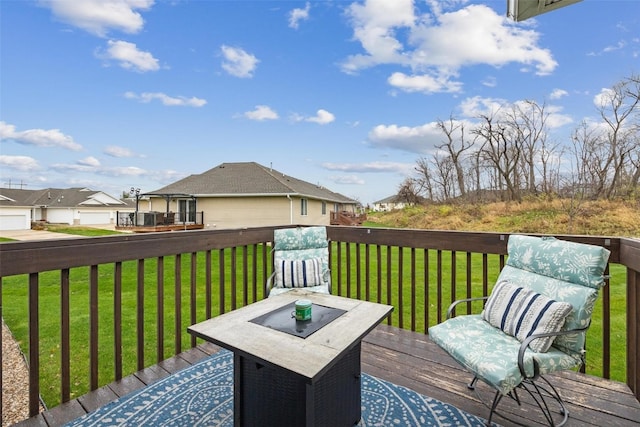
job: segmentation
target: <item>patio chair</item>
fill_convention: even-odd
[[[520,405],[518,390],[523,390],[531,396],[542,411],[550,426],[566,424],[569,414],[557,390],[543,375],[556,371],[573,369],[584,364],[586,330],[590,325],[592,312],[599,290],[605,283],[604,273],[610,252],[602,247],[564,241],[553,238],[511,235],[508,242],[508,259],[489,297],[455,301],[449,308],[446,321],[429,328],[429,337],[475,376],[467,388],[473,390],[479,379],[496,390],[488,418],[488,426],[503,396],[510,396]],[[452,317],[456,304],[476,300],[486,300],[482,313]],[[550,404],[557,405],[562,420],[556,425],[559,416],[552,413]]]
[[[274,271],[267,281],[266,288],[268,296],[278,295],[300,287],[310,291],[328,294],[331,292],[331,278],[329,266],[329,257],[326,227],[318,226],[314,227],[303,227],[280,229],[274,230],[274,245],[273,249]]]

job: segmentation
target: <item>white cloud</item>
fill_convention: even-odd
[[[264,105],[257,105],[253,111],[249,111],[244,113],[245,117],[252,120],[262,121],[267,120],[275,120],[279,118],[277,112],[273,110],[268,106]]]
[[[25,156],[18,156],[0,155],[0,166],[20,171],[31,171],[39,169],[39,166],[37,161],[31,157]]]
[[[408,64],[408,58],[403,52],[403,45],[396,37],[395,30],[404,27],[409,28],[413,26],[415,21],[413,0],[368,0],[364,4],[354,3],[347,9],[347,14],[351,19],[354,29],[354,39],[358,40],[367,54],[351,55],[343,64],[343,72],[354,73],[364,68],[385,63]]]
[[[497,82],[496,78],[492,76],[488,76],[481,82],[484,86],[493,88],[497,86]]]
[[[599,93],[595,95],[593,101],[594,105],[598,108],[606,107],[606,106],[611,104],[611,102],[615,99],[616,95],[615,91],[609,88],[603,88]]]
[[[10,125],[3,121],[0,121],[0,140],[12,140],[18,143],[26,145],[32,145],[42,147],[58,147],[76,151],[82,150],[82,146],[74,141],[72,137],[64,134],[58,129],[52,129],[48,130],[40,129],[33,129],[22,131],[16,131],[15,125]]]
[[[180,106],[201,107],[207,104],[207,101],[203,99],[195,97],[188,98],[183,96],[172,97],[160,92],[155,92],[151,93],[147,92],[138,94],[131,92],[127,92],[123,95],[128,99],[136,99],[143,103],[148,103],[154,100],[159,100],[164,106]]]
[[[413,92],[434,93],[440,92],[451,93],[460,92],[462,88],[462,82],[449,80],[451,76],[441,74],[432,76],[426,74],[409,76],[401,72],[394,72],[388,79],[388,83],[392,86],[400,89],[406,92]]]
[[[231,75],[242,78],[249,78],[253,77],[253,74],[259,61],[254,55],[247,52],[240,48],[223,45],[221,49],[224,60],[221,67]]]
[[[388,172],[404,174],[411,172],[415,166],[415,163],[383,162],[370,162],[366,163],[324,163],[320,166],[328,170],[335,171],[339,171],[347,173],[390,173]]]
[[[136,155],[129,149],[124,147],[116,146],[112,146],[114,145],[110,146],[107,146],[104,150],[103,152],[108,155],[113,157],[122,158],[134,157]]]
[[[96,158],[92,156],[90,156],[83,159],[82,159],[77,162],[78,164],[90,167],[98,167],[101,165],[100,161]]]
[[[62,21],[98,36],[103,37],[111,30],[117,30],[132,34],[137,33],[143,28],[144,21],[138,10],[143,11],[149,10],[154,5],[154,0],[41,0],[41,4],[49,8],[56,17]]]
[[[343,175],[339,176],[332,176],[328,178],[333,182],[337,184],[356,185],[362,185],[366,184],[366,181],[356,175]]]
[[[316,116],[310,117],[303,119],[306,121],[315,123],[323,125],[328,124],[334,121],[335,120],[335,116],[331,113],[323,109],[319,109],[316,114]]]
[[[560,128],[561,127],[573,123],[573,118],[569,115],[561,113],[563,110],[561,106],[547,105],[545,107],[545,111],[548,115],[546,121],[547,126],[552,129]]]
[[[460,103],[459,108],[461,111],[463,116],[469,118],[476,118],[480,116],[486,116],[490,117],[505,107],[509,104],[506,100],[497,98],[487,98],[476,96],[475,97],[467,98]]]
[[[566,90],[555,88],[549,96],[549,99],[554,100],[556,100],[568,95],[568,93]]]
[[[435,123],[429,123],[414,127],[393,125],[379,125],[374,127],[370,132],[368,136],[369,143],[374,147],[383,148],[391,148],[421,154],[425,154],[433,151],[435,145],[441,144],[442,134]]]
[[[299,29],[299,21],[304,21],[309,19],[310,4],[311,3],[307,2],[304,9],[298,8],[293,9],[289,14],[289,28]]]
[[[102,176],[117,177],[126,176],[139,177],[148,175],[148,172],[144,169],[132,166],[122,167],[103,167],[96,165],[87,164],[83,161],[79,161],[74,164],[70,164],[58,163],[51,165],[51,169],[61,172],[67,172],[69,171],[74,172],[95,173]]]
[[[109,40],[107,50],[105,51],[97,51],[96,56],[101,59],[118,61],[120,66],[125,69],[140,72],[157,71],[160,67],[158,61],[151,53],[139,50],[135,44],[130,42]]]
[[[518,63],[535,68],[536,74],[545,75],[554,71],[557,65],[549,50],[538,46],[539,33],[527,27],[510,22],[485,5],[475,4],[450,12],[443,12],[442,9],[461,2],[430,2],[431,14],[417,15],[413,0],[388,1],[382,0],[369,0],[362,4],[354,4],[347,10],[353,26],[354,37],[362,46],[364,53],[350,56],[342,63],[343,72],[354,73],[365,68],[381,64],[393,65],[410,68],[411,74],[395,72],[387,79],[389,84],[402,90],[413,92],[456,92],[461,90],[462,84],[454,79],[462,68],[478,64],[500,67],[510,63]]]

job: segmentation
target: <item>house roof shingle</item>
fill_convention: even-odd
[[[37,206],[60,207],[97,206],[118,206],[127,205],[126,202],[116,199],[109,195],[100,191],[96,191],[85,188],[74,188],[62,189],[50,188],[39,190],[30,190],[20,189],[0,188],[0,206],[23,206],[27,207]]]
[[[169,194],[189,194],[197,197],[248,196],[257,196],[296,195],[333,202],[344,203],[355,203],[355,201],[341,194],[333,192],[321,186],[304,181],[284,174],[271,168],[266,167],[254,162],[243,162],[241,163],[223,163],[201,174],[192,175],[155,191],[147,193],[156,195]]]

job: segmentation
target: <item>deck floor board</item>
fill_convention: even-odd
[[[385,325],[380,325],[362,340],[362,370],[369,374],[412,389],[419,393],[453,405],[464,411],[486,418],[490,411],[481,400],[491,403],[493,391],[481,383],[475,392],[467,389],[471,376],[425,335]],[[640,427],[640,404],[628,387],[624,384],[573,372],[564,372],[548,376],[565,400],[570,414],[567,426],[621,426]],[[137,372],[130,376],[52,409],[17,425],[21,427],[42,426],[58,427],[88,411],[105,405],[118,397],[161,379],[219,351],[219,347],[209,343],[202,343],[195,348]],[[525,425],[533,427],[547,425],[537,408],[521,395],[524,403],[519,407],[509,399],[503,399],[499,408],[510,420],[497,416],[493,420],[506,427]]]

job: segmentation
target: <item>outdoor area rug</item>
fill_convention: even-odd
[[[222,350],[212,356],[168,377],[119,399],[66,425],[67,427],[108,426],[233,426],[233,356],[230,351]],[[362,373],[361,379],[362,391],[362,418],[358,426],[366,427],[381,426],[484,426],[486,422],[482,418],[469,414],[443,402],[421,395],[407,388]]]

